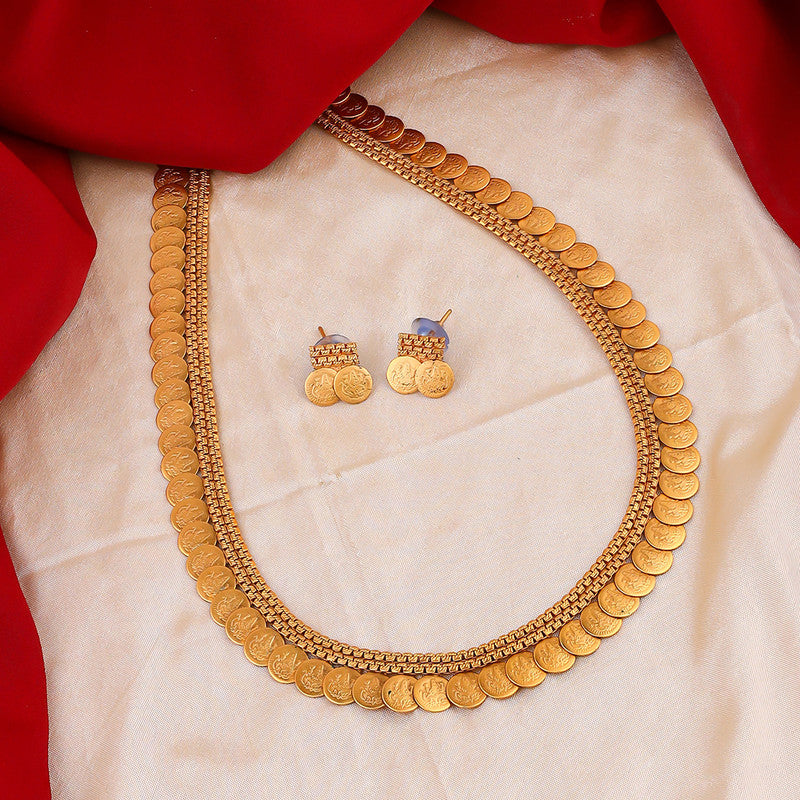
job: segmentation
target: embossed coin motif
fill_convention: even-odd
[[[184,247],[186,239],[183,229],[177,226],[163,226],[154,231],[150,239],[150,244],[151,252],[155,252],[161,248],[169,245],[173,246]]]
[[[377,140],[386,143],[390,143],[398,139],[402,134],[404,130],[404,125],[399,118],[392,116],[386,116],[383,122],[372,134]]]
[[[488,170],[483,167],[476,165],[469,165],[463,174],[457,177],[453,180],[453,184],[458,188],[464,191],[472,193],[479,191],[487,186],[491,180],[491,176]]]
[[[416,702],[423,710],[434,713],[443,711],[451,706],[447,696],[447,679],[440,675],[431,674],[420,677],[415,683],[413,695]]]
[[[659,476],[659,487],[664,494],[674,499],[681,500],[685,500],[694,496],[699,489],[699,481],[697,477],[694,473],[674,473],[665,469]]]
[[[439,360],[422,362],[415,373],[415,382],[420,393],[428,397],[435,398],[443,397],[452,389],[454,382],[454,375],[452,370],[446,362]]]
[[[597,261],[590,267],[577,271],[577,277],[582,283],[589,288],[601,288],[606,286],[613,282],[615,278],[615,269],[609,264],[602,261]]]
[[[464,156],[454,153],[448,153],[442,163],[432,169],[433,173],[439,177],[445,179],[452,180],[464,174],[469,166],[467,160]]]
[[[617,618],[626,618],[633,614],[639,607],[640,603],[639,597],[633,597],[625,594],[620,591],[612,581],[602,588],[597,597],[597,602],[601,610],[610,616]]]
[[[621,566],[614,576],[614,582],[619,590],[625,594],[635,597],[641,597],[645,596],[651,592],[655,586],[655,577],[651,575],[643,573],[633,563],[626,563]]]
[[[209,520],[209,510],[205,502],[201,499],[190,497],[181,501],[174,506],[170,514],[170,520],[174,528],[179,531],[188,523],[196,520],[205,521]]]
[[[645,537],[648,542],[658,549],[667,550],[673,550],[681,546],[685,540],[686,532],[683,525],[671,525],[665,524],[656,519],[649,519],[645,527]]]
[[[297,668],[294,679],[296,685],[300,692],[310,697],[319,697],[323,695],[323,682],[327,674],[331,672],[332,668],[327,662],[319,659],[309,659],[301,663]]]
[[[533,200],[527,193],[518,191],[512,191],[507,199],[496,206],[496,211],[502,216],[508,219],[519,220],[530,214],[533,208]]]
[[[416,377],[416,372],[420,365],[420,362],[412,356],[398,356],[391,361],[387,369],[387,379],[392,389],[402,394],[410,394],[417,391]]]
[[[189,388],[186,381],[175,379],[169,379],[161,384],[157,389],[155,393],[155,403],[159,408],[169,402],[177,400],[182,400],[188,403],[190,396]]]
[[[188,368],[185,360],[179,356],[166,356],[156,361],[152,370],[151,375],[153,381],[156,386],[160,386],[164,381],[174,377],[184,381],[188,375]]]
[[[306,395],[311,402],[318,406],[329,406],[335,404],[339,400],[334,389],[334,383],[336,376],[336,371],[328,367],[322,367],[311,372],[306,379],[305,384],[305,391]]]
[[[656,324],[649,320],[645,320],[632,328],[623,328],[620,332],[621,337],[626,345],[634,349],[644,349],[649,348],[656,344],[660,336],[660,330]]]
[[[578,242],[560,254],[561,261],[571,268],[576,270],[588,268],[597,261],[598,255],[596,248],[590,244],[582,242]]]
[[[680,394],[666,397],[658,396],[653,403],[653,410],[656,418],[663,422],[671,424],[679,423],[687,420],[692,411],[692,404],[686,397]]]
[[[382,687],[382,699],[386,706],[392,710],[399,713],[406,713],[414,711],[418,707],[414,697],[413,692],[416,681],[413,677],[405,675],[393,675],[386,680]]]
[[[551,210],[541,207],[534,207],[529,215],[519,221],[518,224],[521,229],[529,234],[538,236],[546,233],[551,230],[556,225],[556,218]]]
[[[235,644],[242,645],[250,633],[254,630],[266,626],[264,618],[259,611],[249,606],[243,606],[231,612],[226,621],[225,626],[226,634]]]
[[[631,554],[632,562],[641,572],[651,575],[660,575],[665,573],[671,568],[673,561],[673,555],[671,551],[667,550],[661,550],[654,547],[646,541],[639,541]]]
[[[171,205],[179,206],[185,208],[188,198],[188,194],[185,188],[179,184],[171,183],[173,184],[166,184],[157,189],[153,197],[153,205],[156,210],[164,206]]]
[[[151,218],[151,226],[154,231],[164,227],[173,227],[184,228],[186,224],[187,218],[184,208],[178,205],[163,205],[154,212]]]
[[[510,184],[506,180],[498,178],[491,178],[488,184],[482,189],[475,193],[475,197],[480,201],[491,205],[495,205],[504,202],[510,197],[512,189]]]
[[[169,451],[175,448],[185,448],[194,449],[196,444],[196,438],[192,428],[185,425],[175,425],[168,428],[161,433],[158,444],[160,452],[165,455]],[[202,481],[200,481],[199,476],[192,475],[191,478],[197,478],[202,488]],[[193,493],[185,496],[200,496]],[[168,491],[167,495],[169,500],[170,495],[168,486]],[[176,499],[173,504],[183,497]]]
[[[417,130],[406,128],[399,138],[390,143],[391,147],[401,154],[410,155],[419,151],[425,146],[425,138],[423,134]]]
[[[636,366],[643,372],[650,374],[654,374],[662,372],[671,366],[672,362],[672,353],[667,347],[661,344],[656,344],[651,347],[634,352],[633,356]]]
[[[353,696],[356,703],[361,707],[372,710],[381,708],[385,705],[382,696],[382,687],[388,677],[377,673],[369,672],[365,672],[358,677],[353,685]]]
[[[580,615],[580,623],[589,634],[598,638],[604,638],[609,637],[615,634],[620,630],[622,623],[622,619],[613,617],[603,611],[595,600],[584,608]]]
[[[151,358],[156,362],[172,356],[183,358],[186,351],[186,342],[182,335],[172,332],[167,332],[160,335],[152,342],[150,350]]]
[[[539,242],[546,248],[556,252],[565,250],[575,244],[576,240],[576,235],[574,230],[571,226],[561,223],[556,223],[549,231],[539,236]]]
[[[224,626],[229,616],[236,610],[249,605],[249,601],[244,593],[237,589],[226,589],[215,596],[211,603],[210,612],[213,620],[219,625]]]
[[[510,697],[516,693],[519,687],[507,677],[505,661],[499,661],[482,668],[478,675],[479,685],[482,690],[488,696],[497,699],[505,699]]]
[[[371,392],[373,383],[370,373],[363,367],[352,364],[343,368],[337,372],[334,381],[334,389],[337,396],[346,403],[355,404],[365,401]]]
[[[164,404],[159,410],[156,416],[156,420],[157,426],[162,432],[172,426],[179,425],[187,427],[191,425],[193,420],[191,407],[185,401],[175,400]]]
[[[534,647],[533,654],[536,664],[544,671],[550,673],[561,673],[566,671],[574,665],[575,661],[575,656],[564,649],[556,637],[549,637],[538,642]]]
[[[246,656],[254,665],[265,667],[268,663],[269,657],[273,651],[284,643],[282,637],[275,631],[269,628],[259,628],[252,631],[245,640],[243,648]]]
[[[197,520],[188,524],[182,528],[178,535],[178,545],[180,550],[183,554],[188,556],[193,550],[202,545],[216,543],[216,535],[212,527],[209,523]]]
[[[332,670],[325,675],[323,683],[323,691],[326,698],[335,704],[340,705],[346,705],[354,702],[353,690],[353,686],[359,675],[357,671],[348,667],[339,667]]]
[[[231,570],[225,566],[218,565],[209,567],[201,573],[197,580],[196,588],[199,595],[209,603],[219,592],[229,588],[234,588],[235,584],[235,578]]]
[[[666,397],[677,394],[682,389],[684,382],[683,376],[678,370],[673,367],[669,367],[661,372],[653,374],[645,374],[644,381],[647,388],[652,394],[662,397]]]
[[[701,460],[699,452],[693,445],[682,449],[677,449],[667,446],[661,447],[661,461],[664,467],[672,472],[686,474],[694,471],[699,467]]]
[[[683,525],[693,516],[693,505],[690,500],[679,500],[671,498],[663,494],[659,494],[655,499],[653,505],[653,515],[660,521],[669,525]]]
[[[546,672],[540,669],[535,662],[531,651],[524,650],[509,657],[506,663],[506,672],[509,679],[519,686],[527,688],[532,688],[539,685],[546,678]]]
[[[164,312],[155,317],[151,323],[149,332],[152,339],[155,339],[164,333],[171,332],[183,335],[185,331],[185,322],[184,318],[181,314],[174,312]],[[174,270],[165,270],[162,272],[174,272]]]
[[[292,683],[298,666],[307,659],[307,655],[299,648],[291,644],[285,644],[276,647],[270,654],[268,659],[267,666],[271,676],[277,681],[283,683]]]
[[[447,695],[450,701],[457,707],[471,709],[480,706],[485,700],[487,696],[480,686],[477,674],[473,672],[463,672],[453,675],[449,680],[447,686]]]
[[[183,291],[185,284],[185,279],[182,271],[175,268],[165,268],[153,273],[149,283],[150,292],[154,294],[161,290],[171,288]]]
[[[196,580],[211,566],[224,566],[225,562],[224,555],[219,547],[214,544],[205,544],[194,548],[187,558],[186,567],[188,573],[192,578]]]
[[[445,148],[440,144],[436,142],[426,142],[422,149],[411,156],[412,161],[420,166],[428,168],[432,168],[437,166],[444,162],[447,154]]]
[[[600,639],[593,636],[585,630],[578,619],[574,619],[569,621],[560,629],[558,638],[561,646],[569,653],[576,656],[585,656],[594,652],[600,646]]]
[[[667,446],[678,449],[687,448],[694,444],[697,438],[698,432],[696,426],[689,420],[680,423],[674,424],[661,423],[658,427],[658,433],[660,441]]]

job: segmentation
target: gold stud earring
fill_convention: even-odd
[[[387,370],[387,378],[390,385],[397,393],[410,394],[418,391],[425,396],[435,398],[442,397],[450,391],[454,383],[454,375],[452,369],[442,358],[449,343],[449,338],[442,325],[453,312],[450,308],[438,322],[425,318],[416,318],[412,324],[413,333],[399,333],[398,338],[398,355],[390,363]]]
[[[366,369],[360,366],[356,343],[341,335],[327,335],[322,327],[318,327],[321,337],[314,345],[309,347],[311,362],[314,369],[305,380],[305,392],[311,402],[319,406],[329,406],[340,400],[350,404],[356,404],[364,401],[372,391],[372,377]]]

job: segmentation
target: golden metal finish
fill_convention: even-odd
[[[317,695],[317,673],[323,672],[323,693],[335,702],[355,701],[361,706],[407,712],[419,707],[442,711],[448,703],[467,708],[542,681],[547,672],[561,672],[620,628],[622,619],[634,612],[685,537],[683,522],[691,516],[691,501],[670,496],[696,490],[693,473],[700,460],[693,445],[698,431],[687,418],[692,406],[673,388],[670,351],[656,342],[660,334],[626,284],[616,280],[613,267],[599,260],[593,246],[576,242],[575,230],[489,172],[442,148],[347,90],[317,123],[351,147],[442,200],[504,240],[556,284],[590,328],[604,352],[628,402],[636,440],[637,472],[628,508],[616,534],[584,576],[558,602],[530,622],[487,643],[452,653],[402,653],[371,650],[339,642],[313,630],[291,613],[264,581],[244,542],[231,506],[222,463],[208,345],[208,221],[210,181],[208,172],[160,169],[154,199],[153,230],[185,228],[185,244],[173,230],[152,237],[153,308],[152,376],[158,392],[158,425],[174,525],[199,595],[211,603],[215,621],[226,626],[252,663],[267,667],[273,678],[288,684],[299,679],[298,688]],[[332,348],[311,354],[317,369],[332,369],[338,379],[346,368],[359,369],[356,352]],[[417,369],[433,370],[445,365],[441,358],[425,357]],[[189,403],[181,384],[188,379]]]

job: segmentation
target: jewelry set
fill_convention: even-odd
[[[550,607],[516,629],[454,652],[394,652],[345,643],[317,630],[293,614],[269,586],[250,553],[237,522],[226,480],[215,402],[208,334],[208,253],[211,176],[207,170],[162,167],[156,172],[151,247],[151,349],[162,471],[178,545],[200,597],[209,603],[211,616],[250,661],[279,683],[292,684],[304,697],[325,697],[330,703],[403,713],[479,707],[488,697],[500,700],[533,690],[552,675],[567,672],[616,634],[673,564],[673,552],[683,544],[699,482],[695,472],[700,463],[690,401],[682,393],[684,379],[645,308],[590,244],[577,241],[575,231],[528,195],[421,134],[347,88],[316,122],[340,141],[482,225],[554,282],[595,336],[626,397],[637,451],[636,472],[627,509],[612,539],[580,578]],[[388,383],[398,392],[442,396],[452,385],[452,372],[442,359],[448,340],[442,326],[447,314],[438,322],[420,319],[398,338],[398,354],[387,370]],[[360,402],[368,395],[373,380],[358,362],[356,343],[323,334],[310,349],[313,368],[306,391],[313,403]],[[675,590],[660,596],[660,603],[680,601]],[[509,282],[509,291],[523,291],[525,278]]]
[[[442,325],[452,313],[449,309],[438,322],[427,318],[416,318],[412,324],[415,332],[398,334],[398,355],[390,363],[387,370],[387,379],[391,387],[400,394],[420,393],[431,398],[444,397],[454,385],[453,369],[442,359],[450,340]],[[305,394],[311,402],[319,406],[329,406],[341,400],[350,404],[362,403],[371,393],[373,383],[370,373],[360,365],[356,343],[341,335],[328,335],[319,327],[321,338],[309,348],[313,370],[305,381]]]

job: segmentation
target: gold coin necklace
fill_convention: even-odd
[[[299,695],[372,710],[384,708],[400,713],[479,707],[487,698],[505,699],[540,685],[547,676],[564,672],[599,648],[603,639],[616,634],[673,563],[673,551],[682,545],[699,485],[695,472],[700,462],[690,401],[682,394],[683,380],[646,309],[590,244],[577,241],[575,231],[525,193],[415,131],[348,89],[317,119],[317,124],[346,144],[468,216],[510,245],[556,284],[595,335],[626,397],[635,433],[638,466],[628,507],[615,535],[585,574],[559,601],[531,621],[488,642],[461,651],[424,653],[378,651],[343,643],[315,630],[293,615],[266,583],[246,546],[231,505],[221,454],[208,342],[208,256],[210,172],[160,166],[154,179],[151,249],[151,349],[162,469],[178,544],[200,596],[210,604],[211,615],[252,664],[264,668],[277,682],[295,685]]]

